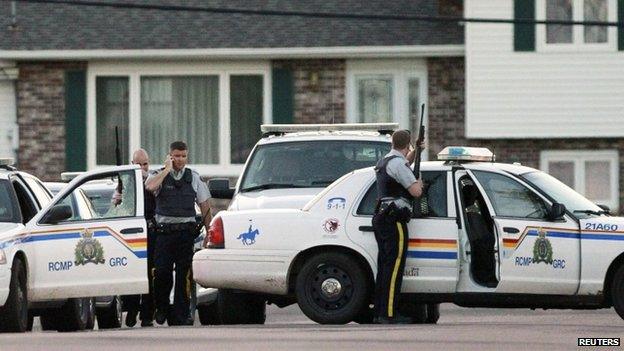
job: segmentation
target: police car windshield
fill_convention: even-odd
[[[5,180],[0,180],[0,222],[22,223],[22,221],[17,199],[11,185],[9,181]]]
[[[554,200],[565,205],[567,210],[574,213],[579,218],[587,218],[593,215],[598,215],[605,212],[601,208],[572,189],[557,179],[543,172],[538,171],[525,174],[522,177],[540,189]]]
[[[242,192],[256,190],[274,188],[306,188],[325,187],[343,175],[353,170],[372,166],[390,150],[390,142],[339,140],[335,141],[321,140],[266,144],[258,146],[246,168],[240,188]]]

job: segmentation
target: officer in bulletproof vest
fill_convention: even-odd
[[[397,304],[401,288],[409,238],[407,224],[411,218],[413,198],[421,196],[423,187],[421,181],[416,179],[410,167],[410,163],[414,161],[415,153],[410,143],[410,132],[401,129],[392,134],[392,150],[380,160],[375,167],[378,195],[378,203],[372,222],[378,247],[378,267],[375,290],[375,315],[374,322],[381,324],[411,323],[411,319],[397,314]]]
[[[123,303],[127,311],[125,323],[129,327],[133,327],[136,323],[136,318],[140,311],[141,326],[146,327],[153,326],[154,305],[153,298],[153,287],[154,259],[153,254],[155,242],[155,224],[154,220],[155,210],[155,198],[153,192],[147,191],[144,186],[144,215],[147,222],[147,239],[148,243],[147,250],[147,258],[149,293],[141,295],[131,295],[123,297]],[[150,163],[148,153],[143,149],[138,149],[133,153],[132,160],[132,164],[141,166],[144,184],[149,174],[149,167]],[[113,197],[113,201],[121,198],[120,194],[116,191]]]
[[[155,215],[156,227],[156,235],[154,255],[154,295],[156,308],[155,319],[158,324],[162,324],[167,320],[169,325],[190,325],[193,320],[190,315],[190,298],[193,281],[191,267],[194,241],[199,233],[199,229],[196,223],[195,202],[201,209],[203,223],[207,225],[210,221],[210,211],[209,202],[210,194],[206,184],[202,182],[198,173],[186,167],[188,152],[187,145],[181,141],[171,143],[169,153],[164,164],[164,168],[149,176],[145,183],[146,189],[154,193],[156,201]],[[173,284],[172,273],[175,265],[175,278],[173,310],[169,312],[169,296]]]

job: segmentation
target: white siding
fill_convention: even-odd
[[[466,24],[466,136],[470,138],[515,138],[624,137],[624,52],[619,52],[615,49],[590,51],[540,52],[540,46],[536,45],[538,52],[513,52],[513,24]],[[466,17],[508,18],[513,18],[513,0],[465,0]]]
[[[15,98],[14,81],[10,80],[0,80],[0,157],[15,157],[13,146],[14,138],[17,138],[16,119],[16,111]]]

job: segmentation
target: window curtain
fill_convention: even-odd
[[[189,148],[189,163],[200,164],[219,164],[219,101],[218,76],[177,76],[175,77],[142,77],[141,82],[141,144],[149,153],[153,163],[157,164],[163,161],[168,151],[170,143],[177,140],[185,141]]]

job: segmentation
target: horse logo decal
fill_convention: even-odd
[[[236,239],[241,240],[244,245],[252,245],[256,242],[255,238],[260,234],[258,229],[252,230],[252,225],[250,225],[248,231],[239,235]]]

